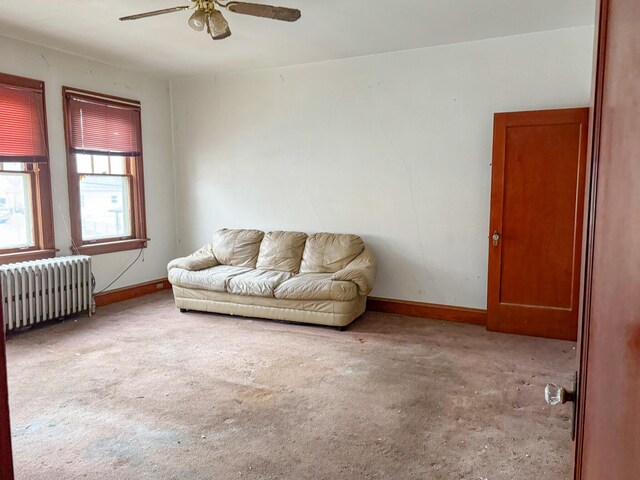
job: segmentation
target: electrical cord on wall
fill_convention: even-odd
[[[143,255],[144,247],[142,247],[139,252],[135,259],[109,284],[98,292],[95,294],[99,294],[105,291],[121,278],[140,258]],[[94,291],[96,282],[94,276],[92,272],[92,294]],[[144,263],[144,257],[143,260]]]

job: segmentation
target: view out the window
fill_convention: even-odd
[[[31,176],[29,172],[25,172],[25,165],[20,163],[8,163],[2,162],[0,166],[0,250],[26,248],[35,246],[33,214],[33,198],[31,190]]]
[[[69,192],[71,209],[73,246],[74,250],[81,253],[94,254],[138,248],[146,245],[146,234],[145,223],[140,114],[139,102],[113,98],[87,92],[78,91],[65,87],[64,91],[69,169]]]
[[[45,114],[44,83],[39,81],[0,73],[0,263],[54,256],[52,215]]]
[[[126,173],[126,164],[128,160],[124,157],[95,155],[76,154],[76,162],[79,176],[82,231],[83,241],[117,237],[128,238],[132,237],[131,212],[131,176]]]

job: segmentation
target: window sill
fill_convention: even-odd
[[[57,249],[44,249],[42,250],[32,250],[21,252],[17,252],[4,254],[0,254],[0,265],[5,264],[27,261],[44,259],[56,257]]]
[[[119,252],[132,250],[136,250],[147,247],[147,243],[149,239],[128,239],[130,240],[115,241],[100,243],[96,243],[88,244],[72,247],[71,248],[74,253],[84,255],[96,255]]]

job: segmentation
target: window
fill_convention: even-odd
[[[130,205],[131,191],[130,193],[131,176],[125,173],[127,161],[126,157],[110,156],[97,156],[81,154],[77,154],[76,158],[78,167],[81,202],[81,226],[82,238],[87,241],[115,238],[127,239],[132,237],[131,209]]]
[[[92,255],[147,247],[141,137],[140,106],[138,102],[64,87],[65,121],[71,217],[72,248],[75,252]]]
[[[48,165],[48,155],[44,82],[0,73],[0,263],[5,263],[51,257],[55,256],[50,177]]]

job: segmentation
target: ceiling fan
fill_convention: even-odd
[[[300,10],[289,8],[237,1],[228,1],[224,3],[218,0],[191,0],[194,5],[179,6],[122,17],[118,20],[124,21],[133,20],[187,10],[195,9],[188,21],[189,26],[197,31],[202,31],[206,28],[207,32],[214,41],[229,37],[231,33],[228,23],[219,9],[224,9],[235,13],[291,22],[298,20],[301,16]]]

